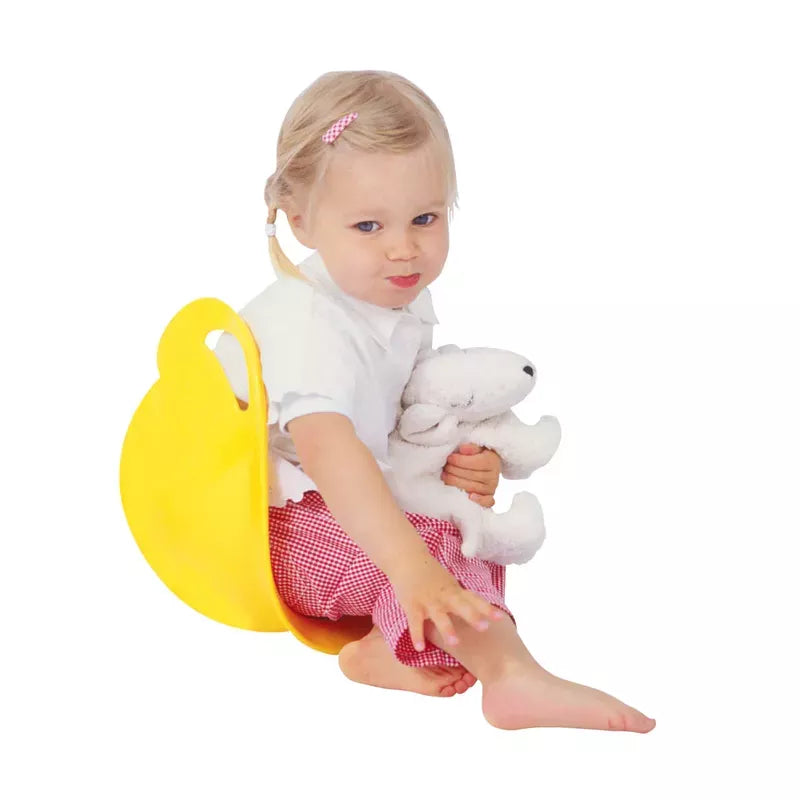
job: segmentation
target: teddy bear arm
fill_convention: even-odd
[[[523,423],[513,412],[509,411],[495,419],[491,430],[487,430],[481,438],[486,442],[475,442],[494,450],[501,457],[501,475],[507,479],[516,480],[528,478],[542,464],[541,439],[539,427]]]

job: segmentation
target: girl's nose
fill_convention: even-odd
[[[397,240],[388,250],[386,255],[388,260],[397,264],[397,266],[407,270],[408,274],[413,271],[413,260],[417,253],[417,247],[410,237],[406,236]]]

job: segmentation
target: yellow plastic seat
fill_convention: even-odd
[[[321,652],[337,654],[346,643],[364,636],[372,626],[371,617],[343,617],[338,620],[302,616],[286,606],[275,587],[270,560],[268,520],[267,399],[257,344],[244,320],[222,301],[207,297],[188,304],[170,321],[159,343],[157,358],[159,377],[138,406],[124,438],[120,467],[120,492],[127,521],[140,550],[154,571],[179,598],[207,617],[232,626],[257,631],[291,631],[301,642]],[[235,336],[243,349],[248,369],[249,407],[241,409],[219,361],[205,342],[209,334],[220,329]]]

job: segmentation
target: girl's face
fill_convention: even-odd
[[[449,249],[446,184],[436,164],[430,144],[409,154],[366,154],[340,149],[333,158],[317,195],[312,221],[297,215],[290,217],[296,237],[307,247],[317,249],[332,278],[343,291],[361,300],[387,308],[401,307],[414,300],[442,271]],[[417,275],[416,282],[391,281],[393,277],[406,278]]]

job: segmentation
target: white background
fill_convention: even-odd
[[[2,227],[3,389],[0,440],[3,474],[0,570],[3,630],[0,793],[5,797],[177,798],[519,796],[557,798],[797,797],[797,610],[800,296],[797,22],[793,3],[759,2],[400,4],[159,3],[22,3],[6,6],[0,21],[3,80]],[[154,380],[157,339],[174,312],[197,296],[218,296],[238,309],[273,278],[264,235],[263,184],[273,170],[278,129],[292,99],[321,73],[335,69],[386,69],[404,74],[430,94],[448,120],[461,190],[446,270],[432,289],[440,324],[433,342],[503,347],[527,354],[540,368],[536,390],[515,410],[530,423],[546,412],[560,417],[565,437],[552,463],[526,481],[501,486],[498,510],[522,487],[537,493],[545,510],[549,538],[531,563],[509,567],[507,598],[533,656],[558,675],[603,689],[658,719],[649,735],[564,729],[496,731],[480,715],[480,685],[448,700],[377,689],[346,681],[333,658],[301,646],[290,634],[250,634],[209,621],[178,601],[149,569],[128,530],[118,495],[119,451],[130,416]],[[304,257],[280,213],[277,232],[291,258]]]

